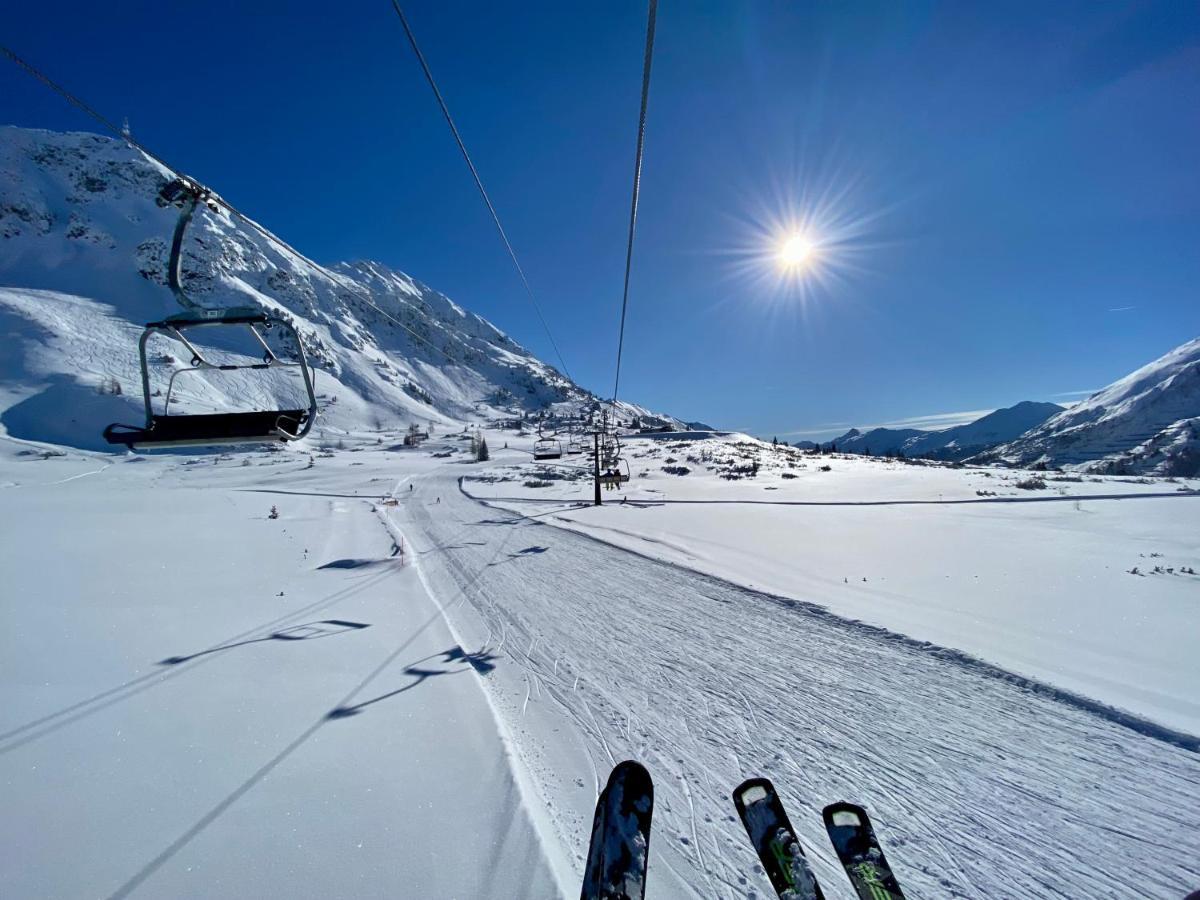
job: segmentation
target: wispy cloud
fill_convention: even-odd
[[[800,427],[774,433],[780,437],[790,437],[801,436],[808,437],[832,435],[839,435],[847,430],[852,425],[846,421],[839,423],[825,423],[807,427]]]
[[[937,430],[969,423],[993,411],[992,409],[973,410],[932,414],[874,424],[854,424],[861,432],[877,428],[910,428],[922,430]],[[849,428],[852,423],[827,423],[781,431],[776,434],[782,437],[802,436],[812,438],[839,435]]]
[[[933,414],[913,417],[870,425],[859,426],[860,430],[867,430],[875,428],[910,428],[922,430],[936,430],[969,423],[994,411],[992,408],[984,409]]]
[[[1138,308],[1134,305],[1129,305],[1131,306],[1126,306],[1114,308],[1111,308],[1107,311],[1112,312],[1119,312],[1132,310]]]

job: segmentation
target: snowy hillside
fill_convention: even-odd
[[[959,460],[1016,438],[1063,410],[1061,406],[1051,403],[1024,401],[1011,407],[997,410],[967,424],[936,431],[909,429],[876,428],[864,433],[854,428],[841,437],[824,445],[827,449],[831,446],[846,452],[886,455],[899,452],[909,456],[946,460]]]
[[[1069,467],[1091,472],[1118,474],[1155,474],[1167,476],[1185,476],[1200,473],[1200,339],[1193,339],[1051,419],[1029,433],[980,457],[984,461],[996,461],[1025,466]]]
[[[0,316],[7,334],[20,338],[0,360],[6,408],[0,420],[12,436],[101,449],[99,430],[115,419],[137,422],[140,415],[135,347],[141,324],[179,310],[166,284],[165,268],[178,211],[159,208],[153,200],[170,173],[120,142],[87,133],[60,133],[0,127]],[[458,422],[545,408],[574,409],[594,398],[486,321],[409,276],[369,261],[323,267],[225,213],[199,209],[184,242],[183,287],[202,305],[217,307],[255,305],[292,321],[319,371],[316,385],[323,404],[316,434],[400,426],[415,421]],[[296,389],[274,373],[273,380],[189,381],[180,399],[184,408],[215,411],[256,403],[274,405],[269,398]],[[97,386],[115,380],[123,395],[97,399]],[[178,363],[159,355],[163,383]],[[629,405],[625,414],[675,423]]]

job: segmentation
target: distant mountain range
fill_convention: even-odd
[[[1101,474],[1177,476],[1200,476],[1200,338],[1189,341],[1068,409],[1052,403],[1026,402],[992,412],[971,423],[937,431],[877,428],[865,432],[852,428],[842,436],[820,445],[821,449],[876,455],[896,455],[981,464],[997,464],[1033,468],[1059,468]],[[814,449],[814,442],[801,442],[795,446]]]
[[[1186,343],[1046,421],[1030,431],[979,456],[977,461],[1026,466],[1066,467],[1095,473],[1200,476],[1200,337]]]
[[[876,428],[865,432],[853,428],[840,437],[820,445],[827,450],[834,448],[843,452],[891,455],[900,453],[907,456],[954,461],[960,460],[1015,439],[1065,409],[1054,403],[1025,401],[1011,407],[994,411],[970,423],[936,431],[909,429]]]

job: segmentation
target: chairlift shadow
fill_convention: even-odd
[[[366,707],[406,692],[417,687],[428,679],[440,676],[458,674],[471,670],[484,677],[496,668],[495,661],[500,658],[485,648],[475,652],[467,652],[457,645],[448,650],[415,661],[404,668],[403,673],[412,677],[413,681],[397,689],[355,704],[339,706],[327,713],[326,720],[345,719],[359,714]],[[443,669],[421,668],[420,664],[440,656],[443,663],[457,663],[467,668],[447,668]]]
[[[514,560],[529,558],[539,555],[548,551],[549,547],[535,545],[515,552],[508,553],[504,559],[494,560],[488,563],[486,567],[494,567],[499,566]]]
[[[471,546],[487,546],[486,542],[482,541],[464,541],[454,544],[438,545],[422,551],[417,551],[419,555],[423,556],[428,554],[458,549],[464,549]]]
[[[318,571],[327,570],[350,570],[368,568],[395,563],[395,555],[384,558],[346,558],[334,560],[316,567]]]
[[[283,629],[266,636],[223,645],[188,655],[174,656],[163,659],[157,664],[165,666],[177,665],[204,656],[251,644],[273,641],[282,641],[286,642],[318,639],[370,627],[369,623],[362,623],[331,619],[298,625]]]
[[[474,522],[466,523],[470,526],[518,526],[522,524],[522,518],[517,515],[509,519],[485,519]]]
[[[154,667],[140,675],[0,733],[0,756],[10,752],[153,688],[189,670],[192,664],[172,664],[171,668]],[[356,584],[345,586],[330,594],[231,637],[223,647],[240,645],[240,639],[257,631],[275,626],[295,617],[347,599],[388,578],[393,570],[386,569],[358,577]],[[191,655],[195,665],[202,665],[217,657],[206,652]],[[361,623],[344,623],[340,620],[328,620],[334,623],[353,626]]]

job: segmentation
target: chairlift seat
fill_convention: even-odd
[[[173,329],[214,325],[269,325],[270,317],[259,308],[242,306],[211,309],[194,309],[170,315],[158,322],[149,323],[145,328]]]
[[[128,446],[178,446],[260,442],[292,439],[300,434],[309,416],[309,410],[264,411],[187,415],[153,415],[149,427],[143,428],[118,424],[109,425],[104,432],[104,438],[111,444],[120,444]]]

